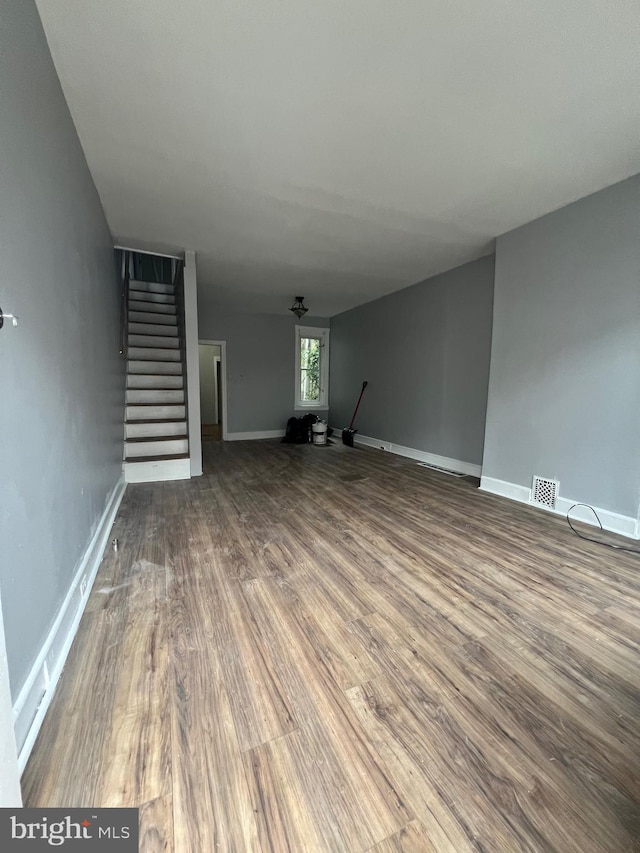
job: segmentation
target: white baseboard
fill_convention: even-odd
[[[248,432],[227,432],[227,441],[257,440],[260,439],[268,439],[281,438],[285,436],[285,429],[281,429],[277,430]]]
[[[121,477],[109,496],[101,519],[76,571],[68,592],[59,610],[54,623],[13,706],[15,734],[19,755],[18,760],[20,773],[24,769],[57,685],[83,613],[96,575],[98,571],[111,529],[126,487],[125,478]]]
[[[565,517],[569,510],[577,501],[561,497],[557,498],[555,510],[530,502],[531,491],[528,487],[489,477],[482,477],[480,486],[481,490],[527,504],[532,507],[553,513]],[[640,532],[638,520],[631,517],[624,516],[599,507],[594,507],[605,530],[635,539],[640,538]],[[576,506],[571,513],[572,520],[584,522],[597,527],[597,522],[592,512],[583,506]]]
[[[481,478],[480,489],[518,502],[529,503],[530,493],[529,488],[498,479],[482,476]]]
[[[481,466],[455,459],[427,452],[362,435],[355,433],[354,442],[361,445],[385,451],[431,465],[448,469],[455,472],[476,477],[481,477]],[[334,434],[341,435],[342,430],[334,429]]]

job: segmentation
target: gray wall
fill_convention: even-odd
[[[498,239],[497,248],[493,339],[483,475],[528,487],[534,473],[560,480],[560,495],[636,518],[640,486],[640,175],[548,215]]]
[[[482,459],[491,336],[494,257],[488,256],[332,318],[331,333],[330,420],[332,426],[340,428],[348,425],[363,381],[369,382],[355,425],[361,434],[469,463],[480,464]]]
[[[123,366],[118,355],[119,299],[111,237],[49,54],[33,0],[3,0],[0,12],[0,106],[2,144],[0,148],[0,307],[20,315],[20,326],[0,329],[0,363],[2,367],[2,394],[0,406],[0,445],[3,453],[0,486],[0,581],[12,694],[15,699],[67,593],[72,578],[122,469]]]
[[[298,320],[293,316],[262,314],[241,314],[227,313],[202,296],[198,304],[199,340],[222,340],[227,342],[227,432],[252,432],[284,429],[288,418],[305,414],[294,410],[295,386],[295,324],[328,328],[331,322],[325,318],[305,318]],[[327,412],[317,412],[321,417],[326,417]]]

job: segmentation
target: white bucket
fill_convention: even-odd
[[[314,445],[325,445],[327,442],[327,424],[321,421],[312,424],[312,440]]]

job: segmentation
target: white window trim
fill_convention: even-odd
[[[318,410],[329,411],[329,346],[330,328],[310,327],[295,325],[295,394],[294,411],[309,411]],[[301,338],[319,338],[322,351],[320,362],[320,399],[316,402],[305,402],[300,399],[301,373],[300,342]]]

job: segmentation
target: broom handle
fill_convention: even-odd
[[[364,381],[362,387],[358,400],[355,410],[350,423],[349,429],[352,429],[361,401],[364,391],[368,383],[367,381]]]

